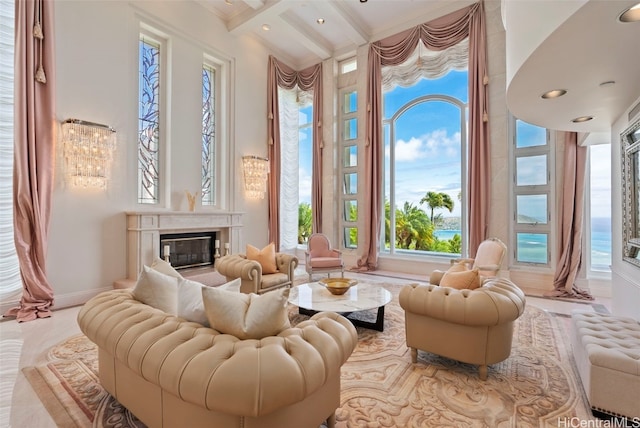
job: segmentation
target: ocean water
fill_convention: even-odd
[[[591,265],[593,270],[609,270],[611,263],[611,222],[609,218],[593,218],[591,221]],[[536,234],[518,234],[519,239],[518,252],[519,261],[534,263],[547,263],[547,250],[546,235]],[[441,240],[447,240],[452,238],[456,234],[460,234],[460,230],[438,230],[433,234]]]

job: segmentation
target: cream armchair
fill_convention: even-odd
[[[506,245],[499,238],[489,238],[481,243],[478,248],[475,258],[460,258],[451,260],[451,264],[458,263],[464,263],[468,269],[478,269],[481,280],[489,278],[496,277],[501,268],[502,262],[507,251]],[[445,271],[435,270],[430,275],[429,284],[439,285]]]
[[[474,290],[460,290],[432,285],[407,285],[402,288],[399,295],[399,302],[405,313],[406,345],[411,348],[412,361],[417,363],[418,349],[466,363],[479,365],[479,377],[484,380],[487,378],[488,366],[504,360],[510,355],[514,321],[521,316],[525,308],[525,295],[515,284],[505,278],[493,278],[486,281],[484,285]]]
[[[215,264],[217,271],[229,281],[237,278],[241,278],[241,282],[240,291],[244,293],[253,293],[260,294],[283,287],[290,287],[294,278],[294,272],[298,264],[298,260],[295,256],[284,253],[276,253],[276,264],[279,271],[269,274],[263,274],[261,265],[258,261],[252,260],[248,260],[244,254],[237,254],[220,257]]]

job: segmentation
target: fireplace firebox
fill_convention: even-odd
[[[170,264],[176,269],[184,269],[194,267],[213,265],[214,261],[214,243],[216,239],[216,232],[193,232],[189,233],[160,234],[160,256],[163,260],[168,252]]]

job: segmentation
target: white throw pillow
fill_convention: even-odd
[[[182,278],[182,275],[169,263],[156,256],[151,266],[155,270],[164,274],[177,278]]]
[[[287,308],[289,292],[288,288],[272,291],[262,295],[239,293],[217,288],[204,287],[202,293],[205,309],[211,328],[225,334],[230,334],[240,339],[259,339],[269,336],[273,336],[290,327]]]
[[[205,326],[209,327],[209,322],[207,318],[203,301],[203,294],[202,289],[208,287],[198,282],[182,278],[179,282],[178,287],[177,310],[177,315],[182,318],[189,321],[196,322]],[[237,278],[219,287],[227,287],[231,291],[235,290],[239,292],[240,278]]]
[[[143,269],[132,292],[134,298],[150,306],[160,309],[169,314],[176,315],[177,305],[178,283],[178,278],[163,274],[147,266],[143,266]]]

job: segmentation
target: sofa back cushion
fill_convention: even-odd
[[[289,289],[286,288],[266,293],[262,295],[241,293],[215,288],[206,287],[201,290],[207,318],[211,327],[221,333],[230,334],[240,339],[261,339],[268,336],[273,336],[290,327],[287,308],[288,302]]]
[[[164,274],[148,266],[143,266],[143,269],[132,292],[135,299],[148,305],[161,310],[172,315],[177,315],[178,278]]]

